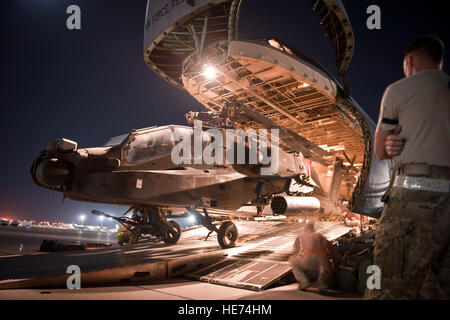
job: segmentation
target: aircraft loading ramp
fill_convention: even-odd
[[[188,278],[210,283],[236,287],[256,291],[261,291],[266,289],[291,272],[291,268],[287,262],[288,258],[292,253],[292,247],[299,231],[303,229],[303,224],[299,223],[269,222],[259,223],[255,226],[255,222],[241,222],[239,225],[240,232],[245,234],[241,237],[241,242],[245,243],[245,245],[227,250],[228,257],[223,260],[189,274],[184,275]],[[330,240],[336,239],[351,230],[338,222],[322,222],[317,224],[317,230]]]
[[[260,291],[269,287],[290,272],[290,267],[287,263],[295,237],[303,227],[302,223],[240,221],[236,221],[241,236],[236,247],[222,251],[213,235],[207,241],[203,241],[208,231],[203,228],[197,228],[183,232],[182,237],[177,245],[170,246],[160,242],[142,242],[136,245],[123,247],[99,248],[82,251],[48,253],[38,252],[22,255],[0,257],[0,289],[25,288],[65,288],[68,276],[66,272],[68,265],[78,265],[81,270],[81,287],[117,284],[129,284],[158,282],[181,276],[202,281],[256,291]],[[336,239],[351,230],[339,222],[320,222],[316,224],[318,230],[329,239]]]

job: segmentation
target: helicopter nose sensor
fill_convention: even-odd
[[[43,161],[37,165],[34,173],[34,177],[37,183],[50,188],[56,187],[64,183],[68,178],[70,174],[69,170],[62,160],[56,158],[52,158]]]

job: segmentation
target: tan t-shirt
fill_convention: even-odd
[[[394,129],[398,124],[403,128],[400,134],[406,141],[402,153],[393,159],[396,165],[401,165],[415,163],[422,163],[430,165],[450,167],[450,77],[445,73],[439,70],[427,70],[396,82],[387,88],[382,101],[377,130],[389,131]]]

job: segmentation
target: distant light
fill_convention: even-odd
[[[309,87],[310,85],[307,83],[303,83],[302,87],[305,88]]]
[[[188,219],[190,223],[195,223],[196,222],[196,218],[195,217],[191,215]]]
[[[217,76],[217,69],[213,66],[205,66],[202,75],[205,77],[209,80],[212,80],[216,78]]]
[[[99,218],[102,222],[104,220],[104,216],[99,216]]]

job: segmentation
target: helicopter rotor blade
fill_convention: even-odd
[[[331,154],[310,141],[291,130],[283,127],[277,124],[273,121],[266,117],[260,114],[248,107],[241,103],[238,105],[248,118],[260,124],[267,129],[278,129],[280,136],[279,138],[290,147],[297,152],[301,152],[304,157],[316,162],[319,162],[328,166],[329,162],[324,158],[332,155]]]
[[[117,219],[117,217],[113,216],[97,210],[92,210],[91,213],[98,216],[102,216],[114,219]]]

